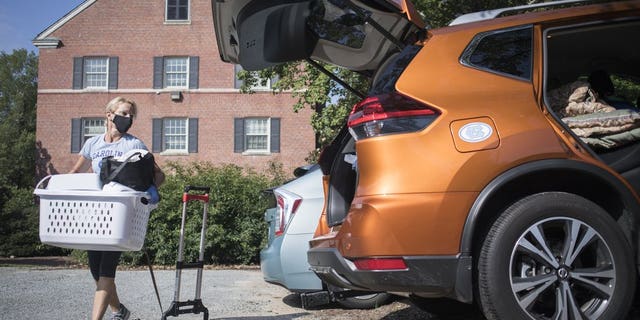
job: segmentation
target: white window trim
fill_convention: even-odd
[[[244,155],[270,155],[271,145],[271,117],[245,117],[244,121],[245,125],[243,140],[244,138],[244,149],[242,153]],[[251,150],[247,149],[247,140],[246,140],[248,136],[246,128],[247,121],[254,119],[267,119],[266,130],[267,143],[265,149],[253,149]],[[261,135],[253,135],[256,136],[263,136]]]
[[[270,79],[266,79],[266,85],[255,85],[251,87],[251,90],[258,91],[269,91],[272,89],[271,84],[271,79],[269,78]],[[258,83],[261,83],[264,79],[265,78],[258,78]]]
[[[109,87],[109,77],[110,61],[109,57],[97,56],[92,56],[88,57],[84,57],[83,61],[82,72],[83,72],[82,77],[83,77],[82,81],[83,89],[90,90],[107,90]],[[104,73],[106,76],[105,86],[89,86],[87,83],[87,74],[104,74],[96,72],[89,73],[86,69],[86,64],[87,59],[104,59],[106,62],[106,72]]]
[[[161,155],[189,155],[189,119],[180,117],[167,117],[163,118],[162,141],[162,149]],[[167,120],[185,120],[185,149],[164,149],[165,145],[164,141],[167,136],[165,133],[165,128],[164,121]]]
[[[190,76],[190,57],[186,56],[168,56],[166,57],[165,58],[165,63],[163,66],[163,88],[170,89],[187,89],[189,88]],[[168,73],[166,69],[166,59],[168,58],[181,58],[186,59],[186,78],[185,85],[183,86],[168,86],[167,83],[167,75]],[[172,72],[172,74],[178,74],[178,72]],[[180,74],[182,73],[181,71]]]

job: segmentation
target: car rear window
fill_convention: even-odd
[[[461,59],[461,63],[465,65],[483,70],[516,77],[527,80],[531,80],[532,52],[532,30],[531,26],[527,26],[482,33],[476,35],[462,55]]]
[[[388,62],[385,62],[376,76],[374,77],[372,86],[368,95],[379,95],[385,93],[393,92],[396,83],[400,75],[416,55],[422,46],[411,45],[406,47],[399,53],[389,58]]]
[[[312,31],[321,39],[327,40],[345,46],[353,48],[361,48],[366,37],[364,29],[366,24],[364,18],[348,8],[343,8],[339,6],[342,3],[330,0],[328,1],[318,1],[313,3],[307,24]],[[372,14],[362,8],[362,14],[369,16]]]

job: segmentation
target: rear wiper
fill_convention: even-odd
[[[371,16],[365,12],[365,10],[355,5],[349,0],[327,0],[337,6],[343,9],[347,8],[351,10],[357,14],[361,18],[379,32],[386,38],[389,40],[400,50],[404,49],[405,44],[395,37],[381,26],[381,25],[371,18]]]
[[[357,96],[362,99],[364,99],[365,95],[361,92],[352,87],[334,74],[325,68],[317,62],[307,57],[306,61],[314,67],[335,81],[346,89],[350,91]]]

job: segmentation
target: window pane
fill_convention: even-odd
[[[463,61],[469,65],[501,73],[503,73],[527,79],[531,78],[532,37],[532,31],[530,27],[499,32],[495,32],[477,36],[463,56]]]
[[[87,88],[106,88],[108,83],[108,58],[104,57],[97,58],[84,58],[84,87]]]
[[[271,84],[273,80],[272,78],[265,78],[259,77],[259,73],[251,71],[251,77],[258,79],[255,83],[250,89],[255,90],[271,90]],[[242,66],[237,64],[233,66],[236,68],[234,69],[236,82],[234,87],[239,89],[242,84],[242,80],[238,79],[238,73],[243,70]]]
[[[342,8],[331,1],[320,1],[311,7],[311,13],[307,24],[314,33],[320,38],[353,48],[361,48],[366,37],[365,28],[366,23],[363,18],[347,7]],[[364,15],[370,16],[371,12],[362,9]]]
[[[165,63],[164,67],[165,73],[165,87],[187,87],[188,83],[188,57],[168,57],[164,59]]]
[[[188,20],[189,16],[188,10],[189,8],[189,0],[167,0],[167,20]]]
[[[266,136],[247,136],[247,150],[266,150],[268,141]]]
[[[83,120],[83,142],[94,136],[102,134],[106,132],[105,124],[105,120],[100,118],[100,119],[96,118],[92,119],[88,118]]]
[[[164,130],[163,135],[164,146],[163,150],[187,150],[187,119],[174,119],[164,119],[164,123],[163,126]]]
[[[245,149],[248,151],[267,151],[269,147],[269,118],[249,118],[245,120]]]

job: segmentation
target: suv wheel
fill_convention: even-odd
[[[488,319],[622,319],[628,312],[634,291],[636,273],[634,268],[632,251],[622,231],[606,211],[591,201],[573,194],[557,192],[549,192],[529,196],[517,202],[505,210],[491,228],[483,244],[478,263],[478,275],[480,300],[484,312]]]
[[[373,309],[386,304],[389,303],[392,298],[392,295],[388,293],[374,293],[360,296],[349,297],[342,299],[337,300],[338,303],[344,307],[350,309]]]

